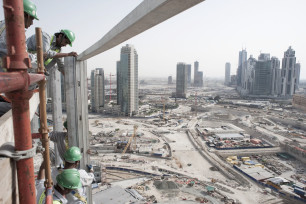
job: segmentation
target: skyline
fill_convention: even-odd
[[[194,61],[199,61],[199,69],[204,72],[204,77],[215,77],[224,79],[224,66],[226,62],[231,62],[231,74],[235,74],[238,66],[239,51],[246,47],[249,56],[257,58],[260,53],[269,53],[281,60],[285,51],[291,46],[296,52],[297,62],[301,62],[301,80],[306,80],[306,71],[303,67],[306,63],[306,42],[304,38],[306,31],[302,24],[306,16],[302,9],[306,7],[306,2],[302,0],[287,0],[253,1],[234,0],[230,1],[220,0],[208,0],[150,29],[87,61],[88,67],[88,76],[91,70],[100,67],[104,68],[106,74],[116,73],[116,62],[120,57],[120,48],[127,44],[134,45],[139,55],[139,77],[149,76],[156,77],[162,73],[165,78],[170,75],[175,76],[177,62],[185,62],[193,65]],[[32,0],[37,5],[39,21],[35,21],[33,26],[26,32],[27,38],[34,33],[35,27],[40,27],[49,34],[56,32],[63,28],[68,28],[75,32],[76,38],[72,48],[68,47],[64,48],[63,52],[75,51],[79,54],[103,37],[113,27],[137,6],[142,1],[138,0],[131,0],[127,2],[122,0],[116,0],[109,2],[101,2],[96,0],[84,3],[78,1],[71,3],[71,1],[64,2],[55,0],[51,5],[41,1]],[[1,12],[0,19],[3,19],[3,12]],[[91,19],[99,19],[99,23]],[[59,11],[50,13],[47,11],[55,11]]]

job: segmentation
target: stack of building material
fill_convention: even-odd
[[[243,162],[248,161],[250,161],[250,158],[248,157],[241,157],[241,159]]]
[[[259,139],[251,139],[250,142],[254,144],[259,144],[263,142]]]

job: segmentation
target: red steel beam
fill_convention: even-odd
[[[3,72],[1,73],[0,74],[0,93],[4,93],[18,90],[23,89],[27,89],[29,85],[35,83],[44,79],[45,77],[44,75],[40,74],[29,74],[26,72]]]
[[[30,122],[29,101],[33,94],[33,91],[18,91],[14,92],[6,93],[6,95],[12,102],[12,109],[13,123],[14,133],[15,151],[21,151],[28,150],[32,148],[32,142]],[[35,180],[34,173],[34,169],[33,158],[29,158],[25,159],[22,159],[16,162],[17,170],[18,185],[19,197],[19,203],[36,203]]]
[[[11,72],[14,72],[26,71],[30,66],[30,61],[26,51],[25,38],[24,11],[22,0],[3,0],[3,4],[6,28],[6,39],[8,54],[4,59],[4,67],[6,67],[12,76],[18,76]],[[32,141],[30,123],[29,100],[32,96],[34,92],[26,90],[30,82],[30,76],[25,76],[28,74],[21,72],[19,78],[23,78],[24,87],[20,87],[20,91],[6,92],[6,96],[12,101],[12,105],[13,125],[14,131],[15,151],[21,151],[32,149]],[[18,183],[19,201],[20,204],[27,203],[32,204],[36,203],[36,197],[35,182],[33,158],[25,158],[27,159],[22,159],[16,162]],[[6,90],[12,89],[12,80],[6,79],[10,88]],[[18,88],[21,86],[19,82],[15,81],[13,82],[19,85],[13,88]],[[5,87],[1,83],[0,87],[5,90]],[[37,80],[36,76],[32,77],[33,81]]]

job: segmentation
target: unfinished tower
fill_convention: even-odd
[[[99,112],[100,107],[104,107],[105,95],[105,87],[104,72],[103,68],[96,68],[96,69],[91,71],[91,99],[92,111],[95,112]]]
[[[196,61],[194,63],[194,86],[196,86],[197,82],[197,74],[199,70],[199,63],[200,62]]]
[[[139,102],[138,97],[139,93],[138,86],[138,55],[135,49],[132,45],[127,45],[121,48],[120,60],[117,64],[117,82],[118,80],[117,87],[118,98],[117,102],[121,105],[121,111],[126,115],[136,115],[138,112],[138,104]]]
[[[186,67],[187,65],[187,75],[188,73],[187,78],[187,85],[190,86],[191,84],[191,64],[187,64]]]
[[[225,83],[223,84],[228,85],[230,85],[231,79],[230,73],[231,71],[231,65],[228,61],[225,65]]]
[[[184,63],[179,63],[177,64],[176,81],[176,97],[181,98],[186,98],[187,88],[187,83],[188,79],[187,75],[188,75],[187,65]]]

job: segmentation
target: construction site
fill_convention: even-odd
[[[304,154],[305,130],[273,122],[273,116],[279,115],[278,105],[267,102],[250,102],[259,103],[264,107],[246,107],[242,102],[233,109],[224,104],[237,100],[226,97],[236,95],[234,90],[212,81],[208,82],[204,90],[188,88],[197,93],[197,108],[195,108],[195,96],[184,100],[171,99],[172,85],[150,85],[150,79],[146,85],[141,85],[140,89],[147,90],[149,86],[152,93],[148,91],[142,96],[140,109],[151,113],[132,118],[95,115],[89,115],[90,135],[91,161],[101,169],[102,181],[95,189],[93,197],[106,203],[122,203],[130,201],[139,202],[178,203],[182,202],[201,203],[301,203],[305,202],[303,193],[306,180]],[[305,118],[305,114],[300,112],[293,113],[285,108],[282,113],[287,115],[288,121],[296,120],[297,125]],[[122,192],[127,198],[111,198],[108,193],[115,195]],[[291,150],[298,139],[300,142],[295,150],[302,149],[298,152]],[[219,96],[219,101],[210,99]],[[166,104],[177,104],[175,108]],[[202,108],[206,111],[195,111]],[[157,94],[162,94],[162,98]],[[148,104],[157,104],[152,106]]]
[[[60,96],[59,73],[52,75],[52,91],[51,112],[47,113],[46,88],[46,81],[43,69],[43,53],[41,49],[37,54],[40,61],[37,73],[28,73],[29,63],[24,43],[24,26],[18,26],[20,21],[8,21],[7,30],[11,33],[19,33],[18,36],[11,34],[8,41],[8,47],[15,47],[14,52],[11,49],[5,62],[9,72],[0,73],[0,91],[12,100],[12,109],[0,117],[0,150],[1,182],[3,189],[0,193],[0,203],[36,203],[35,180],[43,160],[45,168],[46,203],[51,204],[53,183],[51,177],[51,167],[55,167],[60,163],[56,145],[49,140],[49,132],[55,131],[66,132],[69,147],[76,146],[81,149],[82,157],[80,168],[85,169],[88,164],[93,166],[95,180],[87,189],[87,203],[103,204],[148,203],[178,204],[182,203],[269,204],[306,203],[306,113],[293,107],[290,100],[280,102],[269,100],[252,101],[240,98],[234,87],[226,87],[219,80],[205,79],[203,87],[187,87],[188,95],[184,98],[172,97],[175,90],[175,84],[168,84],[166,78],[153,79],[144,79],[146,83],[139,83],[139,113],[130,117],[119,113],[114,105],[105,106],[102,112],[88,113],[88,97],[87,60],[201,2],[200,0],[190,1],[168,1],[162,2],[145,1],[128,15],[129,22],[125,18],[99,41],[76,57],[65,57],[65,66],[74,71],[65,71],[66,108],[63,108]],[[23,18],[22,10],[12,8],[23,7],[20,0],[4,1],[5,6],[13,9],[6,11],[6,18]],[[28,90],[29,85],[38,83],[40,87],[34,90]],[[67,121],[67,133],[63,126],[63,121]],[[163,13],[158,18],[156,13]],[[37,28],[38,37],[41,30]],[[39,107],[39,115],[35,113]]]

